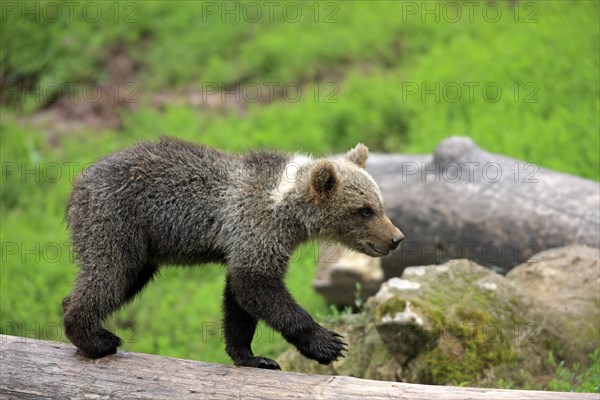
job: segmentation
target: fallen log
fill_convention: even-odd
[[[543,250],[575,244],[600,247],[600,183],[543,168],[531,163],[484,151],[467,137],[453,137],[440,142],[433,155],[414,156],[396,155],[375,155],[369,158],[366,167],[380,186],[391,219],[407,236],[398,251],[384,261],[385,279],[399,275],[406,266],[440,264],[451,259],[466,258],[504,274],[515,266],[524,262]]]
[[[244,399],[367,399],[371,400],[384,399],[434,400],[469,399],[519,400],[536,399],[560,400],[577,399],[598,399],[597,394],[585,394],[432,386],[360,379],[349,377],[305,374],[237,367],[164,357],[146,354],[122,352],[96,360],[91,360],[80,356],[72,345],[12,336],[0,335],[0,398],[13,399],[117,398],[122,399],[179,399],[188,398],[218,400],[235,398]]]

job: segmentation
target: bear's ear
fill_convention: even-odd
[[[317,203],[327,200],[337,189],[339,184],[339,178],[332,162],[325,160],[317,162],[311,173],[310,184],[310,197]]]
[[[358,143],[355,148],[349,151],[346,155],[347,159],[361,168],[364,168],[368,157],[369,152],[367,147],[363,143]]]

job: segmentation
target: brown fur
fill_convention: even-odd
[[[81,269],[73,291],[63,300],[65,332],[67,336],[87,357],[101,357],[115,352],[122,340],[102,327],[103,320],[124,304],[133,299],[164,265],[192,265],[215,262],[227,265],[228,269],[223,301],[226,350],[236,365],[275,369],[280,368],[275,361],[254,355],[250,345],[258,320],[263,320],[307,357],[326,365],[341,356],[346,346],[339,335],[320,326],[295,301],[285,286],[284,279],[290,257],[299,244],[311,239],[324,238],[338,241],[353,249],[376,257],[386,255],[397,246],[403,235],[386,217],[378,187],[363,169],[368,151],[360,144],[344,157],[313,160],[304,156],[293,181],[285,179],[286,167],[297,158],[276,152],[252,152],[241,155],[228,153],[174,139],[164,138],[157,142],[144,142],[99,160],[75,181],[68,205],[67,214],[74,246]]]
[[[330,198],[332,194],[336,192],[339,186],[339,180],[333,164],[327,160],[322,160],[317,163],[311,174],[311,184],[308,197],[312,201],[317,205],[318,205]]]

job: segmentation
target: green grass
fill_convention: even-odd
[[[68,233],[62,217],[71,182],[69,171],[77,172],[100,156],[140,140],[167,134],[236,151],[259,146],[320,154],[343,151],[362,140],[374,151],[429,153],[441,139],[454,134],[469,135],[484,149],[599,181],[600,175],[599,29],[597,19],[600,5],[594,1],[552,1],[521,4],[517,20],[509,3],[499,2],[504,17],[493,23],[478,12],[455,23],[408,13],[406,6],[423,2],[379,1],[351,1],[319,3],[317,17],[313,2],[302,2],[302,18],[291,23],[280,13],[287,3],[283,1],[271,22],[265,15],[257,24],[206,13],[206,8],[215,2],[152,2],[120,3],[118,19],[112,2],[99,2],[103,17],[92,23],[77,12],[71,22],[66,11],[58,21],[6,13],[1,26],[0,76],[6,87],[27,90],[3,97],[0,141],[2,166],[0,228],[1,253],[0,332],[54,339],[61,319],[60,300],[68,293],[78,270],[69,256]],[[142,295],[108,321],[125,339],[124,349],[227,363],[219,328],[223,272],[217,265],[191,269],[167,268]],[[135,110],[121,109],[122,126],[115,130],[66,132],[54,126],[30,125],[21,121],[51,106],[62,91],[45,89],[77,82],[108,82],[107,64],[119,48],[140,66],[133,77],[141,99]],[[298,102],[278,98],[268,104],[236,104],[224,109],[190,106],[181,101],[156,108],[150,100],[157,93],[172,93],[178,97],[187,90],[198,91],[208,84],[231,86],[270,82],[280,86],[300,84],[304,95]],[[313,247],[307,246],[290,268],[288,282],[293,295],[313,314],[327,315],[326,303],[310,288],[315,269]],[[255,352],[274,357],[289,346],[278,335],[261,328]],[[502,97],[492,101],[478,90],[487,84],[502,89]],[[62,175],[55,180],[51,170],[58,165]],[[471,99],[465,88],[471,83],[476,89]],[[524,22],[533,10],[536,21]],[[423,90],[433,88],[435,93],[423,96]],[[462,88],[459,97],[452,89]]]
[[[563,362],[557,363],[553,355],[549,353],[548,361],[556,370],[556,377],[552,379],[548,385],[547,390],[569,392],[577,392],[600,393],[600,348],[589,354],[590,361],[590,365],[586,368],[578,364],[575,364],[569,367],[565,366]]]

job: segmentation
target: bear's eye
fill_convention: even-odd
[[[374,214],[374,212],[372,208],[368,207],[362,207],[364,208],[360,208],[359,211],[360,215],[364,218],[371,218]]]

